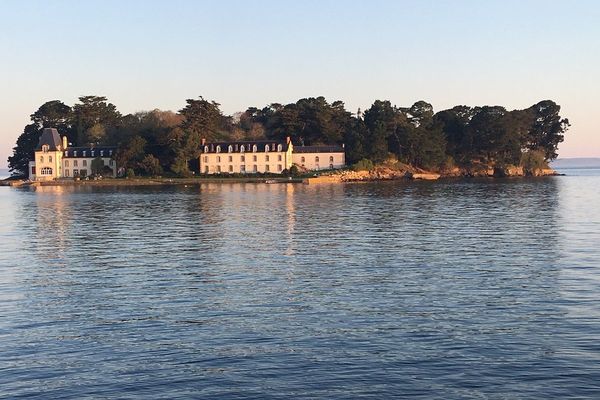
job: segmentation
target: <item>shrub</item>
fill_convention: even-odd
[[[135,173],[133,169],[132,168],[128,168],[126,172],[126,177],[129,178],[133,178],[135,177]]]
[[[289,170],[289,174],[292,176],[298,176],[299,174],[299,170],[297,166],[296,165],[292,165]]]
[[[353,171],[364,171],[362,170],[371,171],[374,167],[373,163],[371,160],[363,158],[352,166]]]
[[[537,150],[531,150],[522,154],[521,159],[521,165],[524,169],[528,170],[541,169],[548,168],[547,160],[546,162],[545,155],[543,151]]]

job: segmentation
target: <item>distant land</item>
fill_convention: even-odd
[[[564,169],[573,168],[600,168],[600,158],[559,158],[549,164],[553,168]]]

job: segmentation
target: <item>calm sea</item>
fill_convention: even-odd
[[[347,399],[362,398],[483,399],[600,399],[600,174],[598,170],[568,170],[569,176],[545,178],[323,185],[273,184],[209,184],[198,187],[78,187],[0,188],[0,398],[57,399],[302,398]]]

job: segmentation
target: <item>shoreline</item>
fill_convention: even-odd
[[[481,179],[524,178],[556,176],[562,176],[566,175],[551,169],[545,169],[533,174],[500,174],[496,173],[466,174],[447,173],[443,174],[427,171],[417,171],[393,170],[383,167],[377,167],[370,171],[362,171],[342,170],[332,174],[307,177],[227,177],[163,178],[108,178],[96,180],[79,180],[67,179],[48,181],[11,180],[7,179],[0,180],[0,186],[20,187],[39,186],[173,186],[183,185],[188,186],[216,183],[220,184],[243,183],[268,184],[310,184],[333,183],[377,182],[390,181],[408,181],[467,180],[477,178]]]

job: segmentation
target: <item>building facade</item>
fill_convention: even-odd
[[[34,153],[34,159],[29,164],[29,179],[35,181],[45,181],[65,178],[84,177],[97,173],[107,176],[115,177],[117,168],[114,159],[116,148],[112,147],[69,147],[66,136],[61,138],[57,130],[53,128],[44,128]]]
[[[201,147],[201,152],[199,160],[200,172],[206,174],[233,173],[281,173],[285,170],[289,170],[292,165],[292,155],[293,145],[288,137],[285,141],[252,141],[230,142],[206,143],[203,139]]]
[[[291,162],[299,167],[308,170],[338,169],[345,167],[345,152],[343,146],[295,146]]]
[[[339,169],[345,166],[345,155],[343,146],[294,146],[289,137],[284,141],[251,141],[207,143],[204,139],[201,146],[199,162],[200,172],[204,174],[235,173],[282,173],[290,169],[294,165],[307,170]]]

